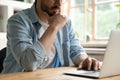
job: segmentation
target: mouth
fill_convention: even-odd
[[[55,6],[51,7],[51,9],[49,11],[49,16],[53,16],[55,14],[60,14],[61,12],[61,7],[59,6]]]
[[[51,8],[53,9],[51,10],[56,11],[60,11],[61,8],[59,6],[55,6]]]

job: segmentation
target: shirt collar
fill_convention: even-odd
[[[30,9],[30,16],[29,16],[33,24],[34,23],[39,22],[40,24],[38,16],[35,9],[35,2],[32,7]]]
[[[34,3],[30,10],[30,16],[32,23],[37,23],[37,22],[41,25],[46,27],[46,29],[49,25],[41,21],[38,16],[36,12],[35,5],[35,3]]]

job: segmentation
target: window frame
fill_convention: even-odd
[[[109,4],[117,2],[120,2],[119,0],[116,0],[104,1],[97,2],[97,0],[91,0],[91,4],[89,4],[89,1],[88,3],[89,0],[83,0],[85,1],[84,4],[77,5],[75,6],[71,6],[71,0],[68,0],[68,10],[67,15],[70,16],[70,10],[72,9],[79,8],[83,7],[82,8],[84,7],[85,14],[84,18],[85,16],[84,20],[85,24],[84,22],[85,28],[85,32],[89,31],[88,30],[87,26],[88,24],[88,16],[87,18],[88,14],[88,10],[89,6],[91,6],[92,10],[92,14],[91,12],[92,16],[91,31],[92,29],[91,33],[92,31],[91,36],[92,34],[91,40],[94,41],[105,41],[109,40],[106,38],[107,39],[103,38],[96,38],[95,34],[96,30],[95,32],[96,26],[95,25],[96,21],[95,23],[96,19],[96,6],[105,4]]]

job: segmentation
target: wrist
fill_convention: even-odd
[[[49,29],[53,31],[56,31],[56,33],[59,29],[59,27],[55,26],[55,27],[50,25],[48,28]]]

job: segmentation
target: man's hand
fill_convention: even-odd
[[[48,18],[50,19],[48,19],[50,27],[54,27],[58,29],[58,30],[63,27],[64,27],[64,26],[67,22],[67,18],[64,16],[60,14],[56,14],[53,16]]]
[[[82,69],[89,70],[96,70],[94,71],[99,70],[100,70],[101,66],[102,66],[102,62],[99,61],[94,58],[88,57],[84,60],[84,61],[79,64],[78,69],[78,70]]]
[[[43,11],[42,7],[40,6],[42,6],[41,3],[42,5],[41,0],[38,0],[37,2],[37,6],[36,7],[37,13],[40,19],[41,20],[46,23],[49,24],[49,28],[50,26],[53,30],[53,28],[57,28],[57,30],[58,30],[63,27],[64,27],[64,26],[67,22],[67,17],[61,14],[62,13],[58,10],[53,16],[49,16],[48,12]],[[59,9],[59,6],[58,7]]]

